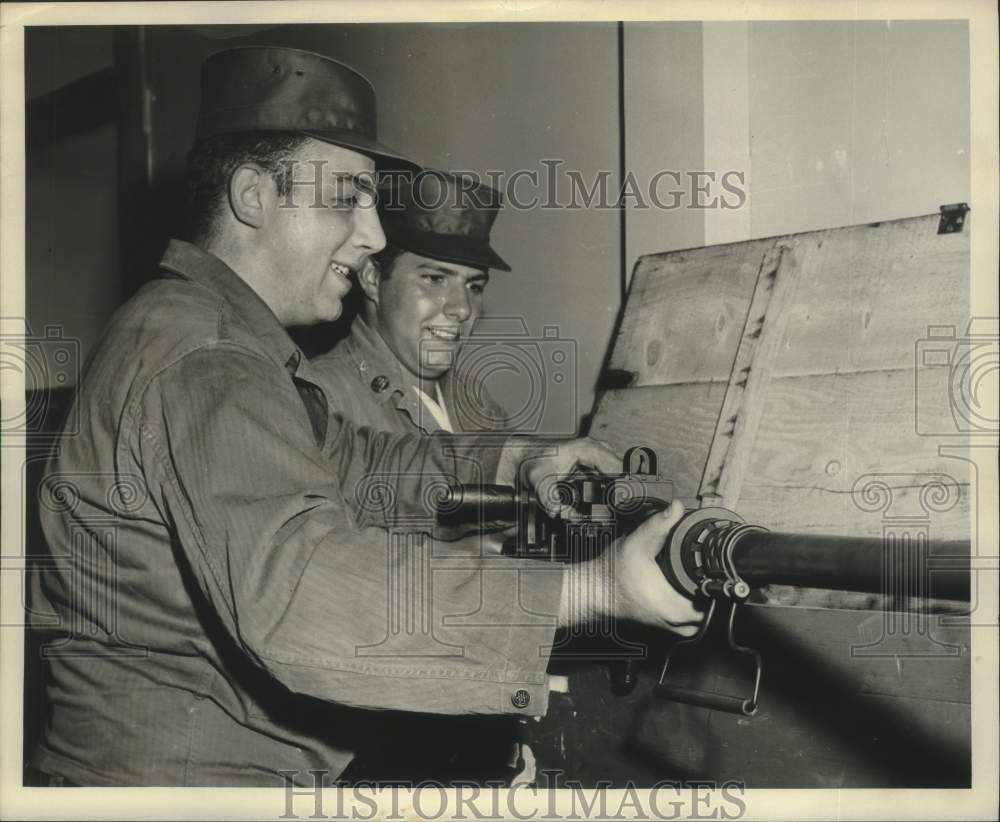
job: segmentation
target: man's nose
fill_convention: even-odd
[[[445,314],[451,319],[461,322],[463,322],[469,318],[471,314],[471,303],[468,290],[463,283],[457,282],[451,284],[448,290],[445,307]]]
[[[357,245],[365,255],[374,254],[382,250],[386,244],[386,238],[379,219],[377,210],[374,205],[357,208],[355,214],[354,238]]]

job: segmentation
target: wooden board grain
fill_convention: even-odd
[[[804,237],[801,241],[777,242],[764,256],[754,288],[743,333],[735,357],[729,382],[704,470],[699,495],[704,506],[720,506],[732,509],[737,502],[762,418],[769,389],[776,349],[784,334],[803,270],[808,268],[817,248],[816,240]]]
[[[862,510],[851,493],[807,488],[778,488],[768,485],[745,485],[739,505],[746,518],[775,531],[789,531],[808,534],[841,534],[866,537],[881,537],[892,520],[879,510]],[[926,527],[932,539],[960,539],[969,533],[971,521],[968,485],[951,486],[948,495],[957,497],[957,503],[945,510],[920,513],[924,508],[920,501],[921,489],[896,486],[890,489],[890,512],[913,512]]]
[[[589,434],[607,443],[620,454],[633,445],[647,445],[657,453],[660,474],[674,482],[675,494],[693,508],[697,503],[697,494],[702,472],[726,389],[726,381],[719,381],[644,388],[634,388],[604,393],[599,400]]]
[[[634,272],[629,297],[629,313],[614,343],[610,366],[635,374],[635,386],[664,385],[680,382],[728,379],[747,316],[757,274],[767,254],[779,244],[809,239],[819,249],[809,267],[802,272],[799,295],[773,365],[775,376],[786,376],[913,367],[919,343],[927,338],[930,327],[953,330],[957,341],[963,338],[969,323],[969,231],[938,235],[939,214],[915,218],[673,252],[640,258]]]
[[[939,214],[924,217],[825,231],[813,235],[819,247],[811,265],[802,269],[798,303],[792,307],[785,336],[773,364],[775,376],[784,376],[914,368],[917,344],[928,336],[929,326],[951,326],[959,339],[966,332],[969,320],[969,232],[938,235]]]
[[[761,261],[774,240],[762,240],[744,244],[731,244],[643,257],[639,261],[634,272],[628,300],[629,311],[615,344],[610,367],[636,373],[635,386],[660,385],[697,381],[728,380],[733,360],[746,320],[747,310]]]
[[[915,409],[916,379],[912,369],[835,374],[772,379],[738,504],[747,516],[759,516],[755,502],[766,496],[773,498],[787,494],[799,502],[805,493],[818,498],[825,494],[844,497],[855,510],[834,505],[844,517],[837,522],[838,532],[851,533],[854,528],[867,528],[871,505],[858,495],[865,486],[877,483],[903,491],[916,503],[921,502],[920,489],[937,481],[946,498],[937,501],[934,487],[923,493],[928,515],[946,516],[952,539],[968,538],[968,464],[938,453],[939,439],[917,434]],[[782,527],[809,527],[817,524],[813,505],[800,505],[782,515]],[[947,391],[947,374],[941,372],[924,377],[923,387]],[[934,424],[944,425],[947,409],[938,406]],[[964,499],[965,513],[954,507]]]

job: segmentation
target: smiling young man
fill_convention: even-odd
[[[401,433],[449,431],[503,430],[507,415],[482,384],[474,384],[455,368],[464,342],[482,312],[491,270],[511,270],[490,244],[490,232],[500,207],[500,193],[482,185],[470,186],[468,182],[439,171],[424,171],[385,200],[381,213],[386,245],[360,273],[358,278],[363,298],[349,335],[330,352],[313,360],[313,368],[326,385],[338,411],[348,418],[378,429]]]
[[[64,433],[43,480],[42,526],[53,557],[32,570],[30,617],[47,640],[42,652],[48,664],[46,733],[33,757],[31,783],[42,785],[270,786],[328,784],[349,764],[374,710],[538,715],[546,710],[545,665],[554,627],[612,611],[688,633],[699,616],[664,580],[652,558],[679,512],[661,517],[620,544],[611,599],[588,599],[588,569],[539,573],[504,565],[493,584],[506,585],[507,603],[468,626],[450,626],[447,615],[468,612],[487,562],[470,556],[459,569],[435,576],[433,592],[397,572],[411,560],[387,546],[388,513],[359,493],[374,478],[389,486],[396,513],[423,512],[422,495],[427,481],[511,482],[518,471],[532,486],[583,464],[614,471],[616,457],[592,441],[577,440],[558,447],[511,438],[492,449],[473,439],[401,436],[357,427],[330,410],[330,398],[285,329],[337,317],[350,280],[385,243],[371,200],[371,174],[379,167],[414,167],[376,140],[374,89],[356,72],[321,55],[285,48],[247,47],[217,52],[204,65],[197,141],[190,158],[193,242],[171,241],[156,277],[118,310],[96,348],[74,401],[80,430]],[[437,645],[462,652],[426,657],[428,634],[399,634],[390,652],[384,648],[391,610],[403,599],[427,609]],[[527,626],[513,610],[520,600],[553,618]]]

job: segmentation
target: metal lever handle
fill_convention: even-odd
[[[656,685],[653,693],[658,697],[669,699],[673,701],[749,716],[754,715],[757,706],[753,704],[752,699],[668,685]]]
[[[756,714],[762,673],[762,661],[759,653],[755,650],[736,643],[733,632],[735,616],[740,603],[735,600],[727,601],[728,614],[726,621],[726,638],[729,648],[738,654],[749,656],[754,661],[754,672],[753,689],[751,696],[747,698],[665,684],[665,680],[672,661],[678,648],[697,645],[704,639],[716,610],[719,599],[712,598],[706,616],[698,632],[691,638],[679,641],[668,651],[658,683],[654,688],[654,695],[660,697],[684,703],[751,716]]]

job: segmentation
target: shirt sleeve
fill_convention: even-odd
[[[249,656],[291,690],[352,706],[445,713],[544,713],[547,703],[546,672],[562,587],[562,568],[482,553],[475,542],[441,543],[424,536],[426,504],[412,502],[409,495],[423,493],[419,479],[426,470],[470,482],[490,466],[444,438],[396,436],[371,432],[334,418],[323,449],[316,445],[309,421],[291,380],[261,356],[229,345],[213,345],[189,354],[156,377],[144,395],[137,453],[149,484],[202,593]]]

